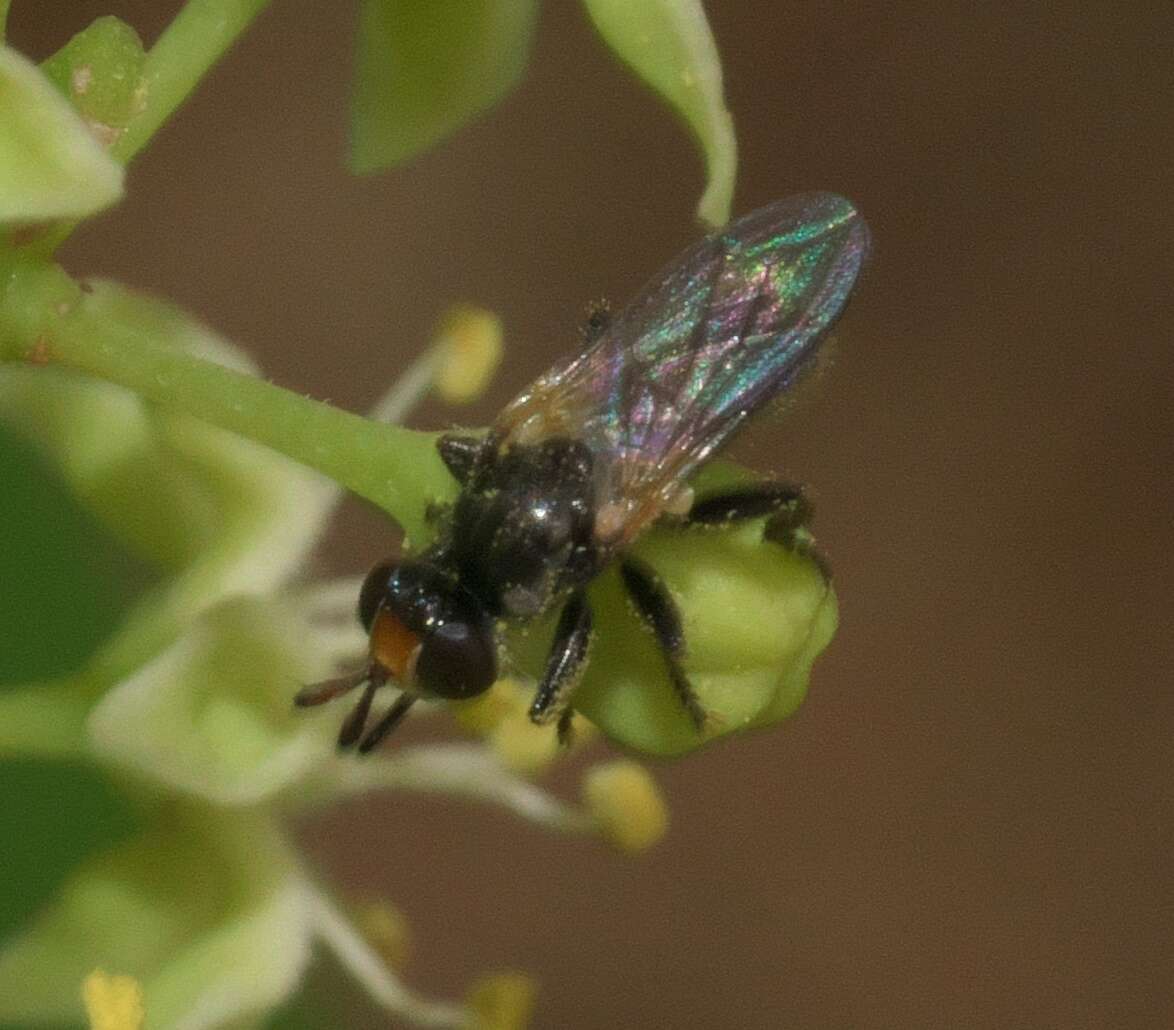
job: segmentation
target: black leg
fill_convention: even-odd
[[[559,718],[556,731],[559,745],[564,748],[569,747],[573,740],[574,734],[573,725],[574,709],[568,706],[562,713]]]
[[[416,695],[404,692],[396,699],[383,716],[359,743],[357,751],[361,754],[367,754],[377,746],[400,722],[417,699]]]
[[[347,749],[354,745],[363,733],[370,710],[375,692],[382,685],[383,679],[372,676],[368,682],[355,706],[347,716],[340,728],[338,739],[338,749]]]
[[[681,703],[699,731],[704,727],[709,715],[701,705],[680,664],[685,648],[680,614],[674,601],[652,570],[628,557],[621,564],[620,571],[626,589],[641,615],[652,631],[665,658],[670,680]]]
[[[482,449],[485,441],[482,437],[465,436],[457,434],[444,434],[437,442],[437,448],[442,460],[455,479],[462,485],[466,483],[471,473],[476,460]]]
[[[581,327],[581,334],[585,345],[590,345],[597,341],[610,326],[612,318],[610,304],[605,300],[601,299],[589,303],[584,321]]]
[[[715,525],[772,516],[772,520],[783,518],[797,526],[807,524],[813,513],[812,506],[799,487],[790,484],[769,482],[737,488],[703,497],[695,501],[686,518],[687,524],[702,525]]]
[[[770,516],[764,531],[764,537],[814,561],[826,581],[832,580],[829,562],[807,535],[806,528],[814,515],[813,506],[799,487],[784,483],[763,483],[735,489],[701,498],[694,503],[685,521],[690,525],[718,525]]]
[[[544,725],[561,716],[566,709],[570,695],[583,670],[592,638],[593,617],[584,592],[580,591],[571,596],[561,613],[545,672],[529,712],[530,720],[537,724]]]

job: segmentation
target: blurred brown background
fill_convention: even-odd
[[[522,967],[542,979],[538,1027],[1160,1027],[1174,1022],[1171,857],[1171,471],[1170,189],[1174,11],[1168,3],[881,6],[710,2],[741,146],[738,213],[798,189],[835,189],[853,198],[873,226],[876,250],[830,375],[792,418],[759,426],[738,456],[810,483],[819,503],[818,531],[837,571],[844,621],[803,709],[788,725],[657,769],[674,811],[671,837],[642,860],[627,860],[594,843],[554,839],[496,812],[389,797],[353,804],[306,828],[307,847],[338,882],[398,899],[419,933],[412,982],[436,994],[454,994],[484,968]],[[408,360],[448,302],[467,298],[500,310],[510,331],[509,363],[491,394],[465,421],[479,422],[573,342],[583,302],[603,294],[620,302],[697,233],[690,216],[701,187],[700,163],[683,132],[601,47],[575,3],[547,3],[528,79],[505,104],[425,158],[385,176],[356,182],[341,170],[353,11],[349,4],[277,3],[132,170],[127,202],[69,243],[67,264],[170,295],[255,352],[275,381],[361,411]],[[14,3],[11,40],[39,59],[100,13],[120,13],[151,40],[178,3]],[[354,504],[320,556],[324,571],[359,572],[390,547],[387,525]],[[384,1025],[359,1002],[353,1026]],[[453,414],[433,406],[418,421],[436,426]]]

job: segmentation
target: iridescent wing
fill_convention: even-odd
[[[730,438],[747,417],[787,389],[810,362],[820,342],[842,312],[868,249],[869,230],[848,201],[832,194],[806,194],[780,200],[703,239],[664,269],[583,353],[552,368],[504,410],[493,429],[502,447],[566,434],[584,440],[595,455],[597,531],[601,544],[621,547],[673,502],[684,480]]]

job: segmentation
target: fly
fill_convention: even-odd
[[[441,514],[436,542],[416,557],[378,565],[366,578],[359,597],[359,617],[370,638],[368,665],[359,673],[308,687],[297,696],[298,705],[319,704],[359,686],[365,688],[340,730],[339,747],[371,751],[421,696],[463,700],[484,693],[498,677],[498,622],[525,622],[559,609],[554,641],[528,715],[537,724],[557,723],[561,738],[569,732],[574,688],[583,673],[594,630],[587,586],[615,561],[632,603],[652,632],[679,701],[700,732],[707,717],[682,667],[685,644],[678,607],[652,569],[629,553],[638,536],[662,515],[694,526],[768,517],[770,538],[792,544],[811,511],[798,487],[769,481],[694,499],[687,483],[693,472],[720,449],[753,413],[788,389],[812,362],[819,344],[843,311],[869,247],[868,228],[847,199],[817,192],[780,200],[701,240],[669,265],[614,319],[601,307],[587,318],[584,350],[552,368],[504,409],[485,436],[445,435],[438,442],[440,456],[461,487],[454,504]],[[384,715],[368,727],[374,694],[390,680],[403,689]]]

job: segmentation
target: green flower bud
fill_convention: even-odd
[[[123,169],[111,159],[70,104],[36,66],[11,49],[0,47],[0,222],[23,223],[84,217],[111,205],[122,196]]]
[[[141,72],[146,56],[140,39],[134,29],[116,17],[106,16],[97,19],[42,64],[42,70],[70,100],[100,141],[108,145],[116,139],[130,120],[145,107],[146,86]]]
[[[501,362],[503,351],[503,330],[500,318],[491,311],[468,304],[452,306],[437,328],[432,345],[436,356],[433,384],[438,395],[447,403],[457,405],[469,403],[483,394]]]
[[[657,572],[681,611],[685,644],[684,669],[711,721],[701,733],[694,727],[670,684],[660,649],[626,597],[617,569],[609,569],[590,589],[596,631],[587,669],[573,697],[574,706],[615,741],[649,754],[667,756],[685,753],[718,736],[775,723],[792,713],[805,696],[811,665],[833,636],[837,623],[837,602],[816,561],[763,538],[764,519],[732,526],[683,528],[661,523],[639,539],[633,553]],[[540,676],[553,625],[553,617],[531,632],[512,630],[507,644],[518,665],[534,677]],[[721,462],[704,469],[692,483],[699,494],[749,481],[748,473]]]

